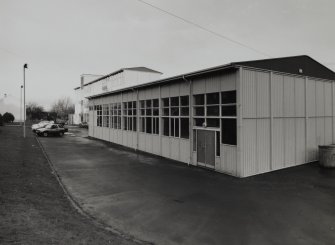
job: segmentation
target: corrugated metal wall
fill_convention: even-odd
[[[241,74],[242,133],[241,152],[241,176],[248,176],[314,161],[318,159],[317,153],[318,145],[329,144],[333,142],[333,101],[332,97],[333,91],[332,81],[318,80],[290,75],[281,74],[252,70],[244,68]]]

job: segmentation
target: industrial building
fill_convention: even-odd
[[[172,77],[115,89],[86,96],[89,100],[89,136],[192,165],[203,167],[238,177],[245,177],[315,161],[318,159],[318,145],[322,145],[335,143],[334,117],[335,109],[334,72],[308,56],[296,56],[271,59],[237,62]],[[105,76],[90,83],[105,85],[110,76]]]

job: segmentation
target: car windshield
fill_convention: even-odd
[[[53,126],[50,124],[45,127],[45,128],[49,129]]]

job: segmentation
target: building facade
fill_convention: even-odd
[[[188,164],[207,168],[238,177],[245,177],[315,161],[318,159],[318,145],[332,144],[335,140],[335,106],[334,73],[308,56],[296,56],[283,58],[233,63],[182,75],[96,94],[89,97],[89,136],[175,160]]]
[[[104,76],[100,75],[85,74],[81,75],[81,81],[80,86],[75,88],[75,112],[72,118],[73,124],[78,124],[82,122],[89,122],[89,112],[88,101],[87,97],[97,95],[102,93],[109,92],[127,87],[129,87],[159,79],[162,73],[145,67],[133,67],[131,68],[123,68]]]

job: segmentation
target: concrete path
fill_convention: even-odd
[[[244,179],[240,179],[197,168],[191,167],[172,161],[109,146],[103,142],[84,138],[82,132],[70,130],[72,134],[62,137],[39,138],[69,191],[85,211],[113,228],[142,240],[160,244],[258,244],[334,244],[335,238],[335,171],[325,171],[311,164]]]

